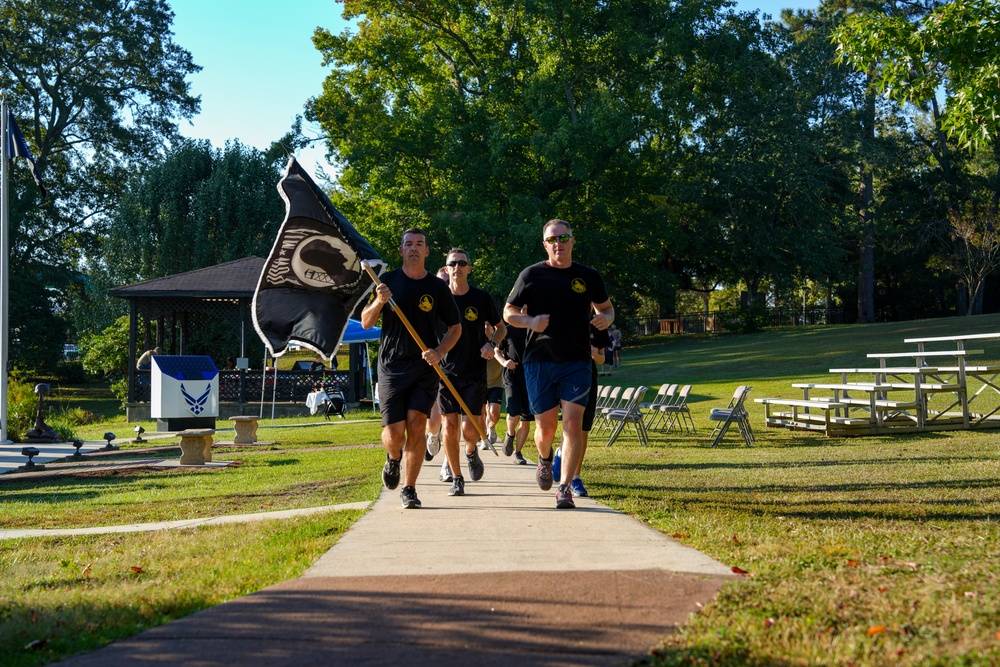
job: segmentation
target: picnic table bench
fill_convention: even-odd
[[[855,429],[869,428],[872,421],[868,418],[853,418],[839,415],[841,410],[845,410],[849,407],[847,403],[824,399],[756,398],[754,402],[765,405],[765,424],[770,427],[784,427],[822,431],[828,435],[834,435]],[[775,410],[773,406],[783,406],[791,410]]]

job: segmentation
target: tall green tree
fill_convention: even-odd
[[[53,340],[42,350],[26,348],[47,337],[66,338],[65,326],[55,326],[83,259],[97,251],[95,240],[130,170],[161,150],[164,140],[176,137],[176,120],[190,117],[198,111],[198,100],[189,94],[188,76],[198,70],[189,53],[173,42],[171,30],[173,15],[165,0],[5,0],[0,5],[0,88],[6,89],[21,128],[32,147],[52,196],[42,203],[24,172],[17,169],[11,208],[11,282],[27,289],[11,289],[10,319],[21,327],[12,334],[11,358],[16,365],[47,365],[60,355],[61,341]]]
[[[835,34],[843,60],[857,67],[862,62],[878,63],[872,86],[898,102],[911,104],[927,114],[932,122],[923,139],[941,176],[946,202],[937,215],[937,232],[943,236],[951,233],[952,227],[948,222],[948,211],[957,211],[967,206],[969,194],[964,162],[968,156],[961,151],[990,147],[999,161],[992,200],[994,209],[1000,201],[1000,145],[997,141],[997,131],[1000,126],[1000,80],[997,58],[1000,35],[1000,7],[991,0],[955,0],[945,3],[934,0],[888,3],[884,9],[852,16]],[[956,290],[958,312],[981,313],[981,301],[967,305],[967,291],[960,286]],[[952,251],[957,261],[964,254],[964,244],[958,236],[951,234]]]
[[[115,211],[110,217],[101,246],[100,260],[92,262],[91,271],[95,290],[89,295],[93,303],[100,303],[100,292],[106,288],[197,269],[253,255],[264,257],[269,252],[286,210],[275,186],[282,174],[280,164],[257,149],[233,142],[222,149],[213,149],[207,141],[179,140],[162,158],[146,167],[127,182]],[[98,331],[110,323],[102,321],[87,328]]]
[[[582,0],[541,0],[524,3],[504,2],[361,0],[345,4],[345,15],[358,20],[357,32],[335,35],[319,29],[313,40],[332,69],[321,94],[307,107],[307,117],[320,123],[329,137],[330,155],[341,165],[340,194],[345,212],[388,257],[394,253],[401,230],[410,225],[425,226],[441,255],[451,244],[467,247],[476,258],[477,281],[499,297],[505,296],[520,268],[543,258],[539,230],[546,219],[559,216],[570,221],[579,240],[579,259],[599,266],[608,278],[617,304],[633,300],[637,292],[660,299],[672,294],[675,282],[669,274],[655,270],[675,232],[666,210],[651,197],[665,169],[657,163],[677,146],[689,95],[681,67],[685,54],[697,48],[699,28],[711,19],[721,2],[649,0],[615,4]]]
[[[846,187],[849,181],[841,147],[826,140],[831,123],[820,84],[825,65],[792,39],[786,29],[775,24],[761,25],[755,14],[730,12],[702,34],[704,56],[692,58],[685,71],[693,85],[693,97],[688,101],[696,113],[692,123],[692,138],[684,143],[684,170],[666,182],[673,188],[673,200],[683,202],[692,246],[688,251],[688,262],[702,283],[717,279],[730,286],[742,283],[751,294],[757,294],[766,282],[780,290],[808,277],[824,283],[838,276],[844,252],[836,224],[845,205]]]

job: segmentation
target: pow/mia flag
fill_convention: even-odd
[[[272,357],[279,357],[287,351],[289,342],[294,341],[314,350],[329,360],[336,352],[341,342],[351,314],[372,288],[373,282],[361,266],[361,260],[367,260],[379,276],[385,271],[385,265],[372,247],[334,206],[294,158],[290,157],[284,176],[278,184],[278,190],[286,204],[286,214],[270,254],[265,263],[253,298],[253,321],[256,330]]]

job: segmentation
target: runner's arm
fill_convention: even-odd
[[[596,312],[590,323],[599,330],[606,330],[614,322],[615,316],[614,308],[610,300],[608,300],[600,304],[592,304]]]

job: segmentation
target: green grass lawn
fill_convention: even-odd
[[[720,448],[709,449],[709,409],[726,404],[737,384],[753,384],[752,396],[799,397],[791,382],[827,379],[829,367],[869,365],[864,353],[904,351],[903,337],[1000,331],[1000,315],[908,323],[779,330],[756,335],[660,337],[623,351],[624,368],[602,381],[623,385],[694,384],[692,410],[698,432],[655,435],[649,448],[626,436],[607,449],[595,433],[583,474],[593,497],[744,572],[643,662],[652,665],[1000,665],[1000,431],[957,431],[830,440],[815,434],[764,428],[762,406],[750,404],[757,446],[745,449],[734,428]],[[299,574],[333,544],[359,512],[290,521],[208,527],[167,533],[0,541],[0,651],[7,665],[40,665]],[[240,460],[240,466],[198,475],[151,472],[77,478],[34,484],[0,484],[0,527],[100,525],[296,507],[373,499],[379,491],[380,447],[357,447],[378,443],[378,421],[293,428],[281,420],[258,435],[274,447],[222,450],[217,457]],[[977,361],[1000,361],[1000,342],[967,346],[987,350]],[[120,421],[87,426],[88,438],[98,438],[107,427],[125,428]],[[992,390],[976,401],[996,405]]]

